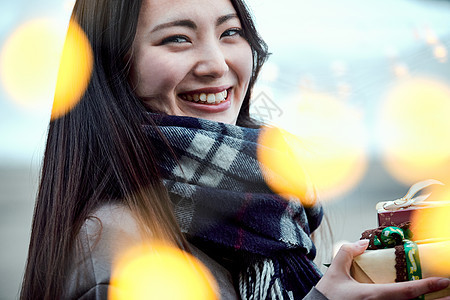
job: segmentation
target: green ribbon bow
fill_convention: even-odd
[[[391,226],[383,229],[380,235],[380,238],[374,236],[374,245],[378,248],[392,248],[403,243],[405,254],[407,269],[407,275],[409,281],[422,279],[422,274],[420,261],[418,247],[416,243],[408,239],[412,238],[412,233],[409,229],[405,230],[397,227]],[[425,299],[421,296],[415,299]]]
[[[402,229],[398,227],[391,226],[383,229],[381,233],[379,239],[376,235],[374,238],[374,245],[378,248],[392,248],[396,246],[396,245],[400,245],[405,239],[409,239],[412,238],[412,233],[409,229],[405,230]]]

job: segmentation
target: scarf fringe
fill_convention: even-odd
[[[239,287],[240,295],[242,300],[260,300],[273,299],[271,300],[299,299],[303,298],[317,282],[322,275],[318,268],[305,255],[297,254],[284,253],[278,258],[266,258],[255,262],[239,273]]]
[[[293,300],[294,298],[292,291],[287,291],[283,286],[281,279],[282,270],[276,270],[275,268],[274,261],[270,259],[265,259],[247,268],[246,272],[241,272],[239,275],[239,287],[240,295],[242,300],[263,300],[268,299],[279,300],[288,299]]]
[[[251,300],[268,299],[269,294],[271,299],[283,299],[281,292],[281,286],[280,278],[275,276],[275,270],[273,262],[271,259],[265,259],[248,267],[245,272],[241,272],[239,275],[239,288],[242,300]]]

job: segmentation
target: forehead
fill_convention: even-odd
[[[230,0],[143,0],[139,18],[141,23],[152,24],[173,19],[187,18],[192,19],[210,17],[214,17],[230,14],[236,12]]]

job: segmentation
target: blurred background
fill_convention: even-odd
[[[375,204],[383,200],[392,200],[402,197],[412,183],[430,178],[448,182],[450,166],[450,0],[369,0],[365,1],[349,0],[284,0],[280,1],[248,0],[258,27],[272,54],[264,67],[253,95],[251,111],[255,118],[280,126],[299,137],[303,147],[304,163],[328,211],[333,230],[333,242],[357,240],[363,230],[377,226]],[[16,299],[25,262],[38,177],[50,114],[60,55],[73,1],[65,0],[0,0],[0,241],[0,299]]]

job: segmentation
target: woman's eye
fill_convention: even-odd
[[[233,29],[229,29],[224,32],[221,37],[225,37],[238,36],[242,36],[243,34],[243,30],[239,28],[231,28]]]
[[[175,44],[180,43],[184,43],[189,42],[189,40],[186,36],[178,35],[174,35],[176,36],[171,36],[164,39],[163,39],[161,43],[162,45],[167,44],[173,43]]]

